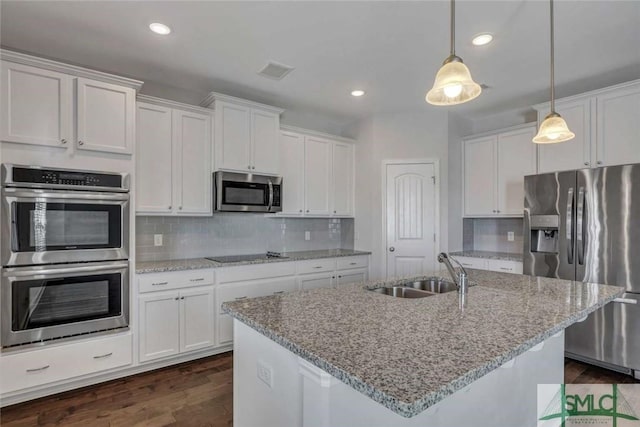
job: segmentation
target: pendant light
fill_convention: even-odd
[[[541,124],[537,134],[533,139],[533,143],[543,144],[547,144],[564,142],[574,138],[575,134],[569,130],[567,123],[555,110],[554,74],[554,11],[553,0],[550,0],[550,90],[551,99],[550,104],[550,112],[545,118]]]
[[[437,73],[433,87],[426,95],[426,101],[431,104],[436,105],[452,105],[461,104],[472,100],[479,96],[482,90],[480,85],[473,81],[469,70],[463,62],[462,59],[455,54],[455,0],[451,0],[451,36],[451,47],[450,56],[444,61],[442,66]]]

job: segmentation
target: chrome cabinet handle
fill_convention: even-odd
[[[51,366],[49,365],[45,365],[45,366],[37,368],[26,369],[26,372],[37,372],[45,370],[49,368]]]
[[[501,270],[508,271],[512,271],[512,268],[500,267]]]
[[[282,294],[285,292],[283,291],[276,291],[272,294],[276,295],[278,294]]]
[[[395,251],[395,247],[390,247],[389,250],[390,252],[394,252]]]
[[[628,298],[616,298],[612,301],[615,302],[620,303],[637,305],[638,301],[634,299]]]
[[[567,198],[566,233],[566,238],[568,242],[568,263],[573,265],[574,259],[574,255],[573,228],[572,221],[574,198],[574,188],[569,188]]]
[[[323,267],[321,266],[316,266],[312,268],[316,269],[320,269]]]
[[[109,353],[97,356],[93,356],[94,359],[101,359],[109,357],[113,355],[113,352],[109,352]]]
[[[166,285],[169,283],[166,281],[164,282],[162,282],[152,283],[152,286],[159,286]]]
[[[65,139],[61,139],[61,144],[66,144],[67,142],[67,140]]]
[[[235,300],[242,300],[247,298],[246,296],[243,296],[239,297],[235,297]]]
[[[357,262],[351,262],[350,265],[357,265]]]
[[[84,146],[84,142],[80,140],[79,139],[78,144],[82,146],[83,144]]]
[[[196,282],[203,281],[206,279],[202,278],[197,278],[195,279],[190,279],[190,282]]]

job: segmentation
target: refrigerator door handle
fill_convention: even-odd
[[[573,264],[574,260],[574,255],[573,226],[573,220],[572,216],[573,212],[574,196],[574,188],[572,187],[568,189],[567,202],[566,225],[566,237],[568,244],[568,264]]]
[[[576,215],[577,249],[578,263],[583,266],[584,263],[585,242],[584,229],[585,199],[585,191],[584,187],[580,187],[578,195],[578,202]]]
[[[629,298],[615,298],[613,301],[613,302],[620,303],[629,304],[633,304],[635,305],[639,302],[635,299]]]

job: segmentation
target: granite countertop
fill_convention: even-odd
[[[363,255],[369,255],[371,252],[346,249],[331,249],[327,250],[318,250],[291,252],[282,253],[283,258],[274,258],[235,262],[231,263],[221,263],[201,258],[175,260],[136,262],[136,274],[157,273],[164,272],[226,267],[268,263],[294,261],[325,258],[341,257]]]
[[[449,255],[453,256],[457,256],[477,258],[491,259],[511,261],[522,262],[523,260],[523,253],[498,252],[469,250],[471,251],[466,251],[450,252]]]
[[[372,399],[404,417],[414,416],[569,326],[623,293],[623,288],[562,280],[469,269],[470,279],[477,285],[470,287],[465,308],[459,309],[459,297],[456,291],[418,299],[402,299],[367,291],[366,289],[392,285],[403,280],[372,282],[342,286],[338,289],[316,289],[223,304],[223,309],[230,315]]]

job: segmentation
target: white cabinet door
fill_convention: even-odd
[[[333,168],[332,181],[332,197],[333,205],[332,214],[342,216],[349,216],[353,215],[353,207],[354,175],[353,171],[354,161],[354,148],[352,144],[342,143],[337,142],[333,144],[332,163]]]
[[[135,90],[130,88],[115,85],[82,78],[77,78],[77,129],[78,149],[125,154],[131,154],[134,145],[135,111]]]
[[[252,160],[251,165],[252,171],[257,173],[278,175],[280,171],[279,164],[279,138],[280,134],[279,123],[279,115],[274,113],[253,109],[251,112],[251,129],[252,151]]]
[[[337,286],[355,283],[360,283],[368,281],[368,269],[355,269],[351,270],[337,271]]]
[[[176,291],[172,293],[164,293],[156,295],[139,296],[140,320],[140,355],[140,361],[146,361],[168,356],[178,354],[180,350],[180,321],[179,310],[180,304],[179,295]]]
[[[489,136],[466,140],[464,144],[464,205],[465,215],[470,216],[476,215],[483,216],[496,214],[496,146],[497,136]]]
[[[556,103],[556,110],[565,120],[570,130],[576,134],[575,138],[565,142],[554,144],[538,144],[538,154],[539,162],[538,173],[545,173],[568,170],[580,169],[591,165],[591,116],[590,99],[580,101],[560,102]],[[549,111],[539,111],[539,125],[543,120]]]
[[[2,77],[0,85],[0,112],[1,116],[0,127],[0,140],[28,144],[66,147],[71,143],[73,136],[73,98],[72,76],[23,65],[3,61],[1,67]]]
[[[190,351],[213,346],[215,342],[214,337],[214,305],[213,288],[209,287],[195,290],[180,292],[181,313],[180,332],[180,352]]]
[[[305,213],[312,215],[329,215],[330,211],[331,162],[332,150],[332,143],[329,141],[312,137],[305,137],[305,158],[304,162],[305,172]]]
[[[304,136],[296,133],[288,132],[282,132],[281,136],[280,151],[280,161],[281,173],[283,180],[282,205],[282,214],[290,215],[292,214],[299,215],[303,214],[304,208]]]
[[[497,165],[498,191],[498,213],[502,215],[523,215],[524,203],[524,176],[536,174],[537,149],[532,140],[536,133],[535,126],[498,134],[497,153],[498,158]]]
[[[636,163],[640,162],[640,84],[632,87],[619,89],[597,96],[597,136],[596,140],[597,156],[597,166],[607,166]]]
[[[182,111],[173,109],[173,118],[174,162],[174,169],[176,174],[175,185],[176,189],[174,193],[178,200],[173,201],[177,207],[176,213],[186,215],[211,214],[212,210],[211,195],[212,172],[211,163],[211,139],[210,134],[211,126],[210,115]]]
[[[250,132],[251,118],[251,110],[250,108],[224,102],[217,102],[215,111],[216,121],[215,131],[216,161],[217,169],[226,169],[246,172],[251,170],[251,136]]]
[[[136,184],[137,193],[136,198],[136,213],[170,213],[172,209],[173,180],[172,167],[172,109],[146,103],[138,103],[137,107],[136,146],[136,165],[137,169]]]
[[[299,289],[304,290],[314,289],[321,288],[330,288],[334,286],[335,274],[332,270],[332,272],[312,274],[298,276],[298,285]]]

